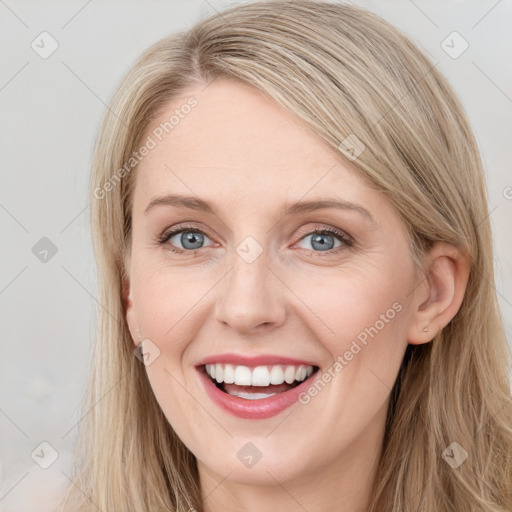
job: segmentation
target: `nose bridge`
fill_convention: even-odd
[[[242,332],[249,332],[261,325],[279,325],[284,320],[285,308],[276,286],[270,266],[270,255],[255,238],[248,236],[241,241],[235,248],[231,256],[230,266],[231,270],[225,278],[217,304],[216,314],[217,320],[228,325]]]

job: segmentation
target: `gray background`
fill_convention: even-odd
[[[87,188],[93,144],[104,108],[124,72],[147,46],[165,35],[192,25],[196,21],[233,3],[209,0],[137,1],[85,0],[45,1],[0,0],[0,42],[2,65],[0,70],[1,156],[0,220],[2,243],[0,254],[0,322],[1,328],[0,387],[0,512],[53,512],[57,498],[71,474],[71,454],[81,416],[79,407],[86,380],[96,304],[96,278],[89,231]],[[490,218],[493,226],[496,255],[497,289],[509,339],[512,325],[512,270],[511,249],[512,185],[510,137],[512,110],[511,48],[512,4],[507,0],[438,1],[384,0],[352,2],[370,8],[409,34],[429,55],[456,88],[468,112],[483,154],[489,190]],[[456,59],[447,54],[440,44],[455,30],[469,43],[469,48]],[[56,52],[44,59],[31,47],[32,41],[40,53],[51,49],[49,36],[38,36],[45,30],[59,44]],[[48,442],[60,455],[48,469],[44,469],[38,464],[50,464],[53,451],[43,441]],[[461,50],[461,40],[447,39],[452,52]],[[49,244],[39,240],[47,236],[58,252],[42,252]]]

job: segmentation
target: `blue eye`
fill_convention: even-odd
[[[165,234],[158,240],[161,245],[171,242],[171,251],[179,253],[194,251],[201,248],[207,236],[202,230],[195,228],[182,228],[178,230],[174,230]],[[177,238],[182,247],[176,247],[176,243],[171,240]]]
[[[204,242],[205,235],[199,232],[188,231],[184,231],[171,237],[170,240],[174,238],[179,236],[179,240],[182,245],[184,249],[190,250],[199,249]]]
[[[319,227],[311,231],[300,239],[301,242],[310,238],[310,244],[313,249],[306,247],[302,247],[302,248],[322,256],[329,256],[338,253],[338,252],[353,246],[355,242],[351,236],[336,228],[331,228]]]
[[[341,241],[332,234],[324,232],[314,232],[304,237],[302,240],[303,241],[310,238],[310,243],[314,250],[323,251],[327,251],[332,250],[338,241],[336,248],[341,245]]]
[[[193,255],[200,249],[204,248],[205,240],[210,238],[202,230],[192,226],[175,229],[164,233],[158,240],[159,245],[167,245],[170,251],[178,254],[187,253]],[[318,253],[332,254],[344,249],[353,245],[354,243],[351,237],[338,229],[332,228],[317,228],[301,238],[299,242],[303,242],[309,238],[312,249],[308,247],[301,248]]]

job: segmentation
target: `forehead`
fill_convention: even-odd
[[[216,202],[226,201],[262,207],[276,202],[276,206],[306,196],[317,196],[329,193],[330,197],[347,198],[367,193],[370,188],[351,164],[307,127],[258,91],[247,85],[224,79],[216,79],[209,85],[191,89],[168,104],[151,123],[143,139],[152,138],[155,144],[138,166],[134,205],[138,209],[145,207],[138,202],[146,202],[158,193],[172,192],[198,196]]]

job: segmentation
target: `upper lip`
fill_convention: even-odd
[[[277,355],[265,355],[265,354],[253,356],[229,353],[212,355],[205,358],[198,362],[197,366],[208,364],[223,363],[249,367],[280,365],[299,365],[316,366],[315,363],[309,361]]]

